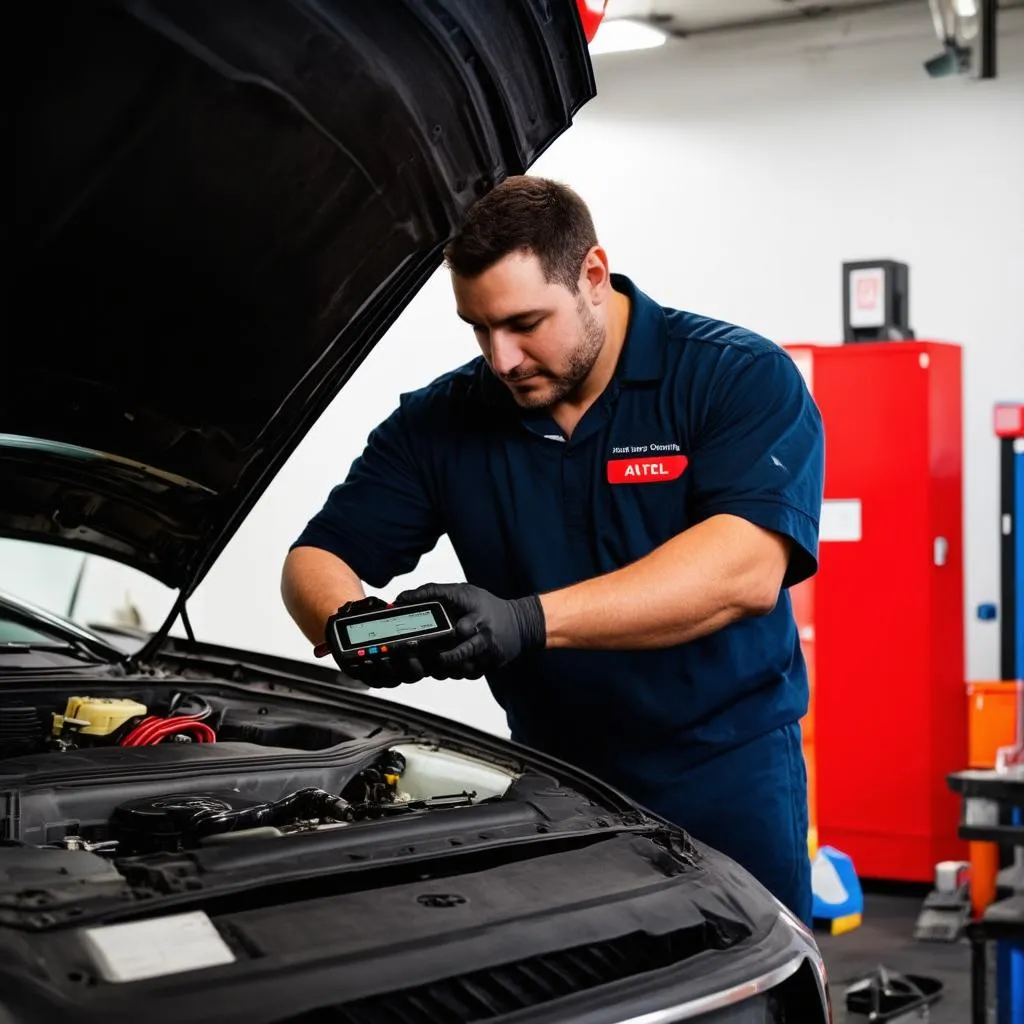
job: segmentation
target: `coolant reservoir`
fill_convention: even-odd
[[[131,719],[147,715],[147,706],[131,699],[119,698],[75,697],[70,697],[63,715],[53,714],[53,734],[59,737],[65,724],[75,726],[78,734],[93,736],[107,736],[115,732]]]
[[[424,745],[402,745],[394,748],[406,758],[406,766],[399,783],[399,788],[413,800],[419,800],[465,792],[476,792],[476,801],[502,796],[517,777],[514,773],[503,771],[473,757]]]

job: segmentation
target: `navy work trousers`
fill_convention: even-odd
[[[799,723],[782,727],[691,768],[676,778],[666,778],[656,794],[636,798],[661,817],[680,826],[697,839],[728,856],[746,869],[809,927],[812,919],[812,898],[808,841],[807,779]]]

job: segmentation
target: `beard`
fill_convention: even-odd
[[[557,372],[546,370],[532,371],[522,377],[507,375],[500,378],[509,387],[517,403],[521,408],[534,411],[547,409],[572,397],[590,374],[604,346],[606,335],[605,328],[586,306],[582,297],[578,300],[579,330],[575,343],[566,356],[564,369]],[[515,386],[517,380],[528,379],[532,384],[539,382],[540,386],[522,390]]]

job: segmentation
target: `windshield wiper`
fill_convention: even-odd
[[[78,661],[86,661],[92,664],[97,664],[96,654],[84,643],[73,641],[36,641],[18,641],[0,642],[0,655],[20,655],[38,653],[65,655]]]
[[[0,653],[31,651],[43,650],[48,651],[65,651],[82,649],[71,643],[51,641],[10,641],[0,643]]]
[[[23,599],[16,598],[0,591],[0,611],[4,617],[28,628],[29,632],[44,634],[40,640],[0,642],[0,652],[6,648],[19,652],[32,651],[66,651],[75,650],[87,656],[90,661],[119,663],[125,657],[119,649],[81,627]],[[52,634],[52,639],[47,638],[46,634]]]

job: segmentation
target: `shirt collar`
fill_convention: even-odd
[[[635,286],[629,278],[619,274],[611,274],[611,281],[615,290],[627,296],[630,301],[630,313],[626,336],[616,373],[620,382],[624,384],[646,383],[660,380],[664,374],[667,327],[664,311],[657,303]]]

